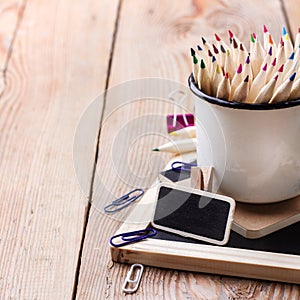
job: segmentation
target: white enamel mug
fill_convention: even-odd
[[[197,161],[199,166],[213,166],[214,170],[213,181],[213,191],[231,197],[240,202],[255,203],[270,203],[284,200],[300,195],[300,99],[296,100],[273,104],[251,104],[230,102],[205,95],[198,88],[191,74],[189,84],[191,90],[195,95],[195,113],[197,137]]]

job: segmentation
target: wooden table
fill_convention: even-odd
[[[250,31],[261,32],[264,23],[277,38],[280,33],[282,26],[286,26],[294,37],[298,29],[300,13],[298,0],[248,1],[216,1],[199,0],[192,1],[88,0],[84,1],[2,0],[0,4],[0,63],[1,67],[0,132],[0,254],[0,299],[122,299],[121,286],[129,269],[129,265],[121,265],[111,262],[108,243],[109,237],[120,227],[121,221],[104,215],[97,207],[97,203],[125,193],[130,189],[122,163],[116,168],[110,161],[113,142],[124,125],[149,111],[167,114],[172,106],[155,101],[145,104],[134,100],[121,109],[117,100],[104,94],[104,90],[130,80],[148,77],[157,77],[170,79],[186,84],[188,75],[191,70],[189,48],[196,45],[201,36],[212,36],[215,32],[227,37],[227,29],[231,29],[243,40],[248,39]],[[274,282],[269,282],[146,267],[139,290],[129,299],[300,299],[300,286]],[[130,153],[124,153],[124,159],[139,176],[146,172],[158,156],[153,156],[151,148],[165,141],[164,136],[152,134],[138,138]],[[93,145],[73,144],[75,132],[87,107],[98,96],[98,104],[93,111],[100,119],[92,124],[85,130]],[[129,133],[133,139],[141,126],[146,131],[147,124],[137,122]],[[74,149],[79,152],[81,168],[74,170]],[[145,187],[150,185],[153,177],[145,174]],[[96,176],[105,185],[106,189],[96,184]],[[171,155],[164,155],[159,158],[166,162]],[[164,124],[158,124],[157,131],[162,132]],[[88,196],[93,204],[89,205]]]

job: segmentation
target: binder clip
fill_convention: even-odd
[[[130,269],[122,286],[122,291],[126,293],[132,293],[136,292],[139,286],[144,268],[144,266],[140,264],[133,264]],[[134,279],[130,279],[133,277],[134,277]]]
[[[110,204],[104,207],[104,212],[107,213],[114,213],[123,209],[135,201],[139,198],[144,194],[144,190],[142,189],[137,188],[115,200]],[[135,193],[140,192],[137,194]]]

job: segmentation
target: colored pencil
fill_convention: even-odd
[[[196,145],[197,143],[196,138],[187,138],[189,139],[185,139],[169,142],[158,147],[153,149],[153,151],[163,152],[180,153],[184,153],[196,151]]]
[[[289,78],[280,85],[273,95],[269,103],[274,103],[284,101],[288,99],[290,95],[292,89],[294,78],[295,80],[296,73],[293,73]]]

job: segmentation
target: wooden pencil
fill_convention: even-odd
[[[232,97],[232,101],[240,102],[244,102],[246,99],[248,95],[249,89],[249,76],[247,76],[240,84],[236,89]]]
[[[292,89],[290,94],[289,99],[293,100],[298,99],[300,99],[300,77],[295,81],[294,82],[292,86]]]
[[[199,67],[198,60],[196,56],[196,54],[193,48],[191,48],[191,52],[193,67],[193,76],[196,83],[197,85],[198,83],[198,79]]]
[[[267,64],[264,64],[266,65],[262,67],[259,73],[254,79],[250,88],[250,90],[248,96],[246,100],[247,103],[253,103],[258,94],[261,89],[266,83],[266,78]]]
[[[272,97],[273,93],[276,83],[278,76],[277,74],[276,76],[267,83],[260,91],[253,102],[253,103],[257,104],[264,103],[270,102],[269,101]]]
[[[216,97],[221,99],[228,100],[230,95],[230,82],[229,75],[227,72],[222,79],[219,85],[217,90]]]
[[[200,89],[205,93],[208,95],[211,93],[210,80],[210,75],[206,66],[206,64],[203,59],[201,59],[200,64],[200,66],[198,74],[198,86],[200,83],[201,88]]]
[[[288,100],[292,89],[294,78],[295,80],[296,74],[297,73],[293,73],[290,77],[279,86],[275,91],[269,103],[275,103],[284,101]]]
[[[230,96],[229,100],[230,99],[232,98],[234,93],[236,89],[240,84],[243,80],[242,73],[241,75],[242,71],[242,64],[240,64],[231,82],[231,89]],[[249,76],[248,79],[249,81]]]

